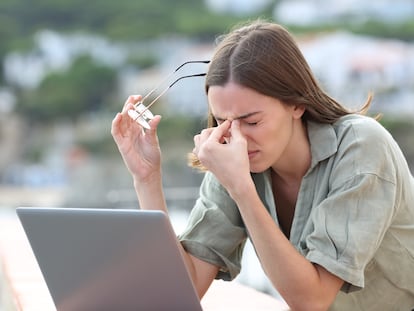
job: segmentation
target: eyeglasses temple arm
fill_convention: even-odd
[[[174,70],[174,73],[181,69],[183,67],[188,64],[195,63],[202,63],[206,64],[210,63],[210,60],[206,60],[202,61],[189,61],[185,62],[179,66]]]
[[[142,116],[157,100],[161,97],[174,85],[179,81],[183,79],[193,77],[197,77],[206,76],[207,73],[198,73],[200,74],[196,74],[188,75],[180,77],[173,82],[158,95],[151,103],[147,105],[145,109],[142,110],[137,117],[138,118]],[[145,98],[148,97],[147,95]],[[142,99],[141,103],[143,101]]]
[[[197,74],[194,74],[182,76],[178,78],[173,82],[169,85],[167,89],[171,88],[174,85],[181,80],[186,78],[195,77],[200,77],[205,76],[208,74],[206,73],[201,73]]]
[[[141,102],[142,102],[150,96],[153,92],[159,88],[159,86],[163,84],[172,76],[183,67],[188,64],[192,64],[197,63],[206,64],[210,63],[210,60],[205,60],[201,61],[189,61],[185,62],[179,66],[170,74],[164,79],[154,88],[146,95],[142,98]],[[173,84],[174,84],[184,77],[181,78],[173,82]],[[172,86],[171,84],[170,87]],[[195,76],[197,76],[196,74]],[[158,96],[157,98],[159,98]]]

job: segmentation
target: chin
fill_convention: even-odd
[[[250,164],[250,172],[253,173],[261,173],[266,171],[269,167],[270,166],[262,165],[254,165]]]

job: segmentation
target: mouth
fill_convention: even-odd
[[[248,155],[249,159],[251,159],[256,156],[259,152],[258,150],[251,150],[253,151],[248,151]]]

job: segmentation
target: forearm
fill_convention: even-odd
[[[286,301],[293,310],[326,310],[332,302],[341,284],[342,283],[327,283],[326,280],[330,281],[329,275],[327,279],[320,274],[327,270],[311,263],[298,252],[284,235],[266,209],[258,196],[253,183],[242,190],[232,194],[233,199],[236,201],[257,253],[263,268],[270,280]],[[339,286],[337,289],[330,285]]]
[[[134,183],[134,187],[138,200],[140,208],[146,210],[160,210],[168,213],[163,189],[161,173],[154,173],[152,177],[149,179],[142,181],[135,177],[133,177]]]
[[[140,208],[147,210],[160,210],[168,213],[163,191],[161,173],[159,176],[155,176],[152,179],[145,182],[139,181],[134,178],[134,186],[138,197]],[[178,243],[180,251],[182,254],[183,258],[196,289],[200,299],[203,297],[217,273],[218,268],[195,257],[186,252],[181,243]]]

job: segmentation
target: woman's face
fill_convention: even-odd
[[[217,122],[219,124],[228,119],[231,120],[240,119],[240,131],[247,141],[247,150],[249,158],[251,172],[262,172],[271,167],[277,167],[280,162],[285,158],[291,156],[289,150],[293,143],[293,139],[301,123],[300,119],[303,113],[304,109],[296,106],[289,106],[274,98],[260,94],[252,89],[244,87],[232,82],[222,86],[210,86],[208,93],[208,99],[211,111]]]

